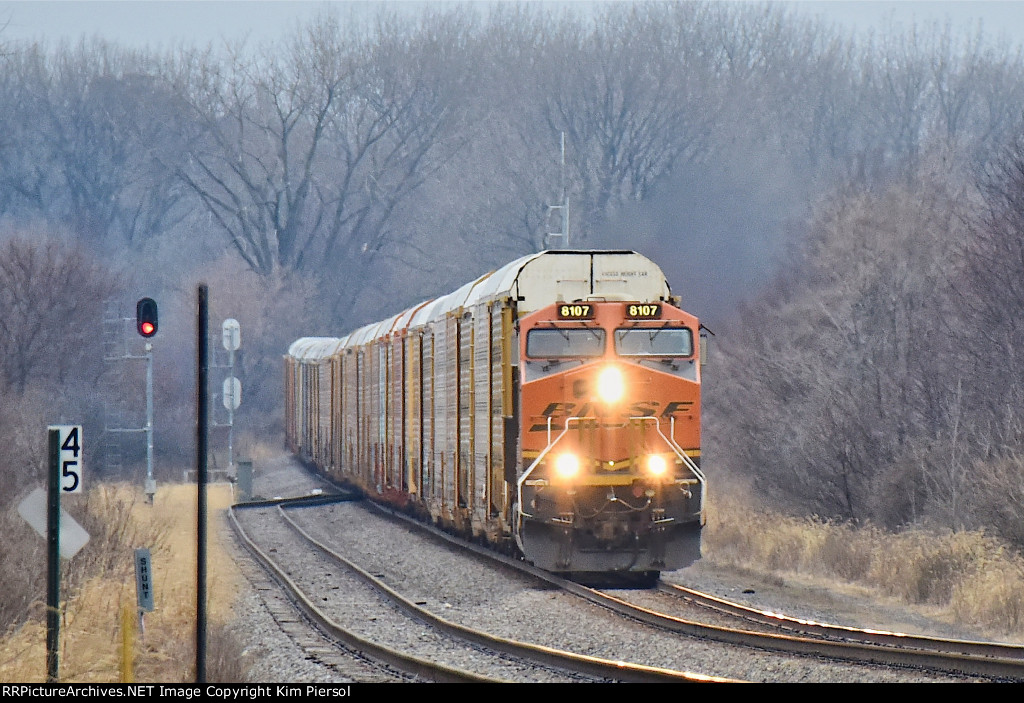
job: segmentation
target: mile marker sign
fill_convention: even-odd
[[[59,463],[61,479],[61,493],[77,493],[82,491],[83,484],[82,435],[82,425],[50,425],[48,430],[59,430]]]

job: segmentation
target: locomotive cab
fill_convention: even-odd
[[[517,481],[516,533],[521,550],[531,562],[548,570],[573,573],[608,572],[638,572],[649,575],[686,566],[700,557],[700,531],[703,524],[704,477],[700,469],[700,378],[698,320],[666,302],[616,301],[602,299],[558,303],[541,309],[520,319],[521,439],[523,462]]]

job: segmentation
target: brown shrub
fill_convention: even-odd
[[[937,605],[962,622],[982,626],[1004,634],[1019,633],[1024,627],[1024,558],[999,539],[978,531],[940,532],[917,529],[895,534],[872,526],[859,527],[807,518],[798,518],[756,509],[734,496],[715,500],[705,532],[704,557],[714,562],[762,572],[780,571],[833,578],[839,581],[868,586],[881,595],[892,596],[906,603]]]

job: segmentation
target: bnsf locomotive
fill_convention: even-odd
[[[292,344],[285,358],[286,440],[291,450],[328,476],[459,533],[519,551],[525,559],[542,568],[572,576],[621,571],[649,578],[699,559],[706,484],[700,466],[700,365],[698,319],[679,309],[661,270],[647,258],[630,251],[550,251],[523,257],[450,293],[338,338],[302,338]]]

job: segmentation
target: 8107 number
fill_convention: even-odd
[[[661,308],[661,304],[631,304],[627,306],[627,317],[637,319],[651,319],[660,317]]]
[[[560,319],[588,319],[593,317],[594,312],[593,306],[588,304],[565,304],[558,307],[558,315]]]

